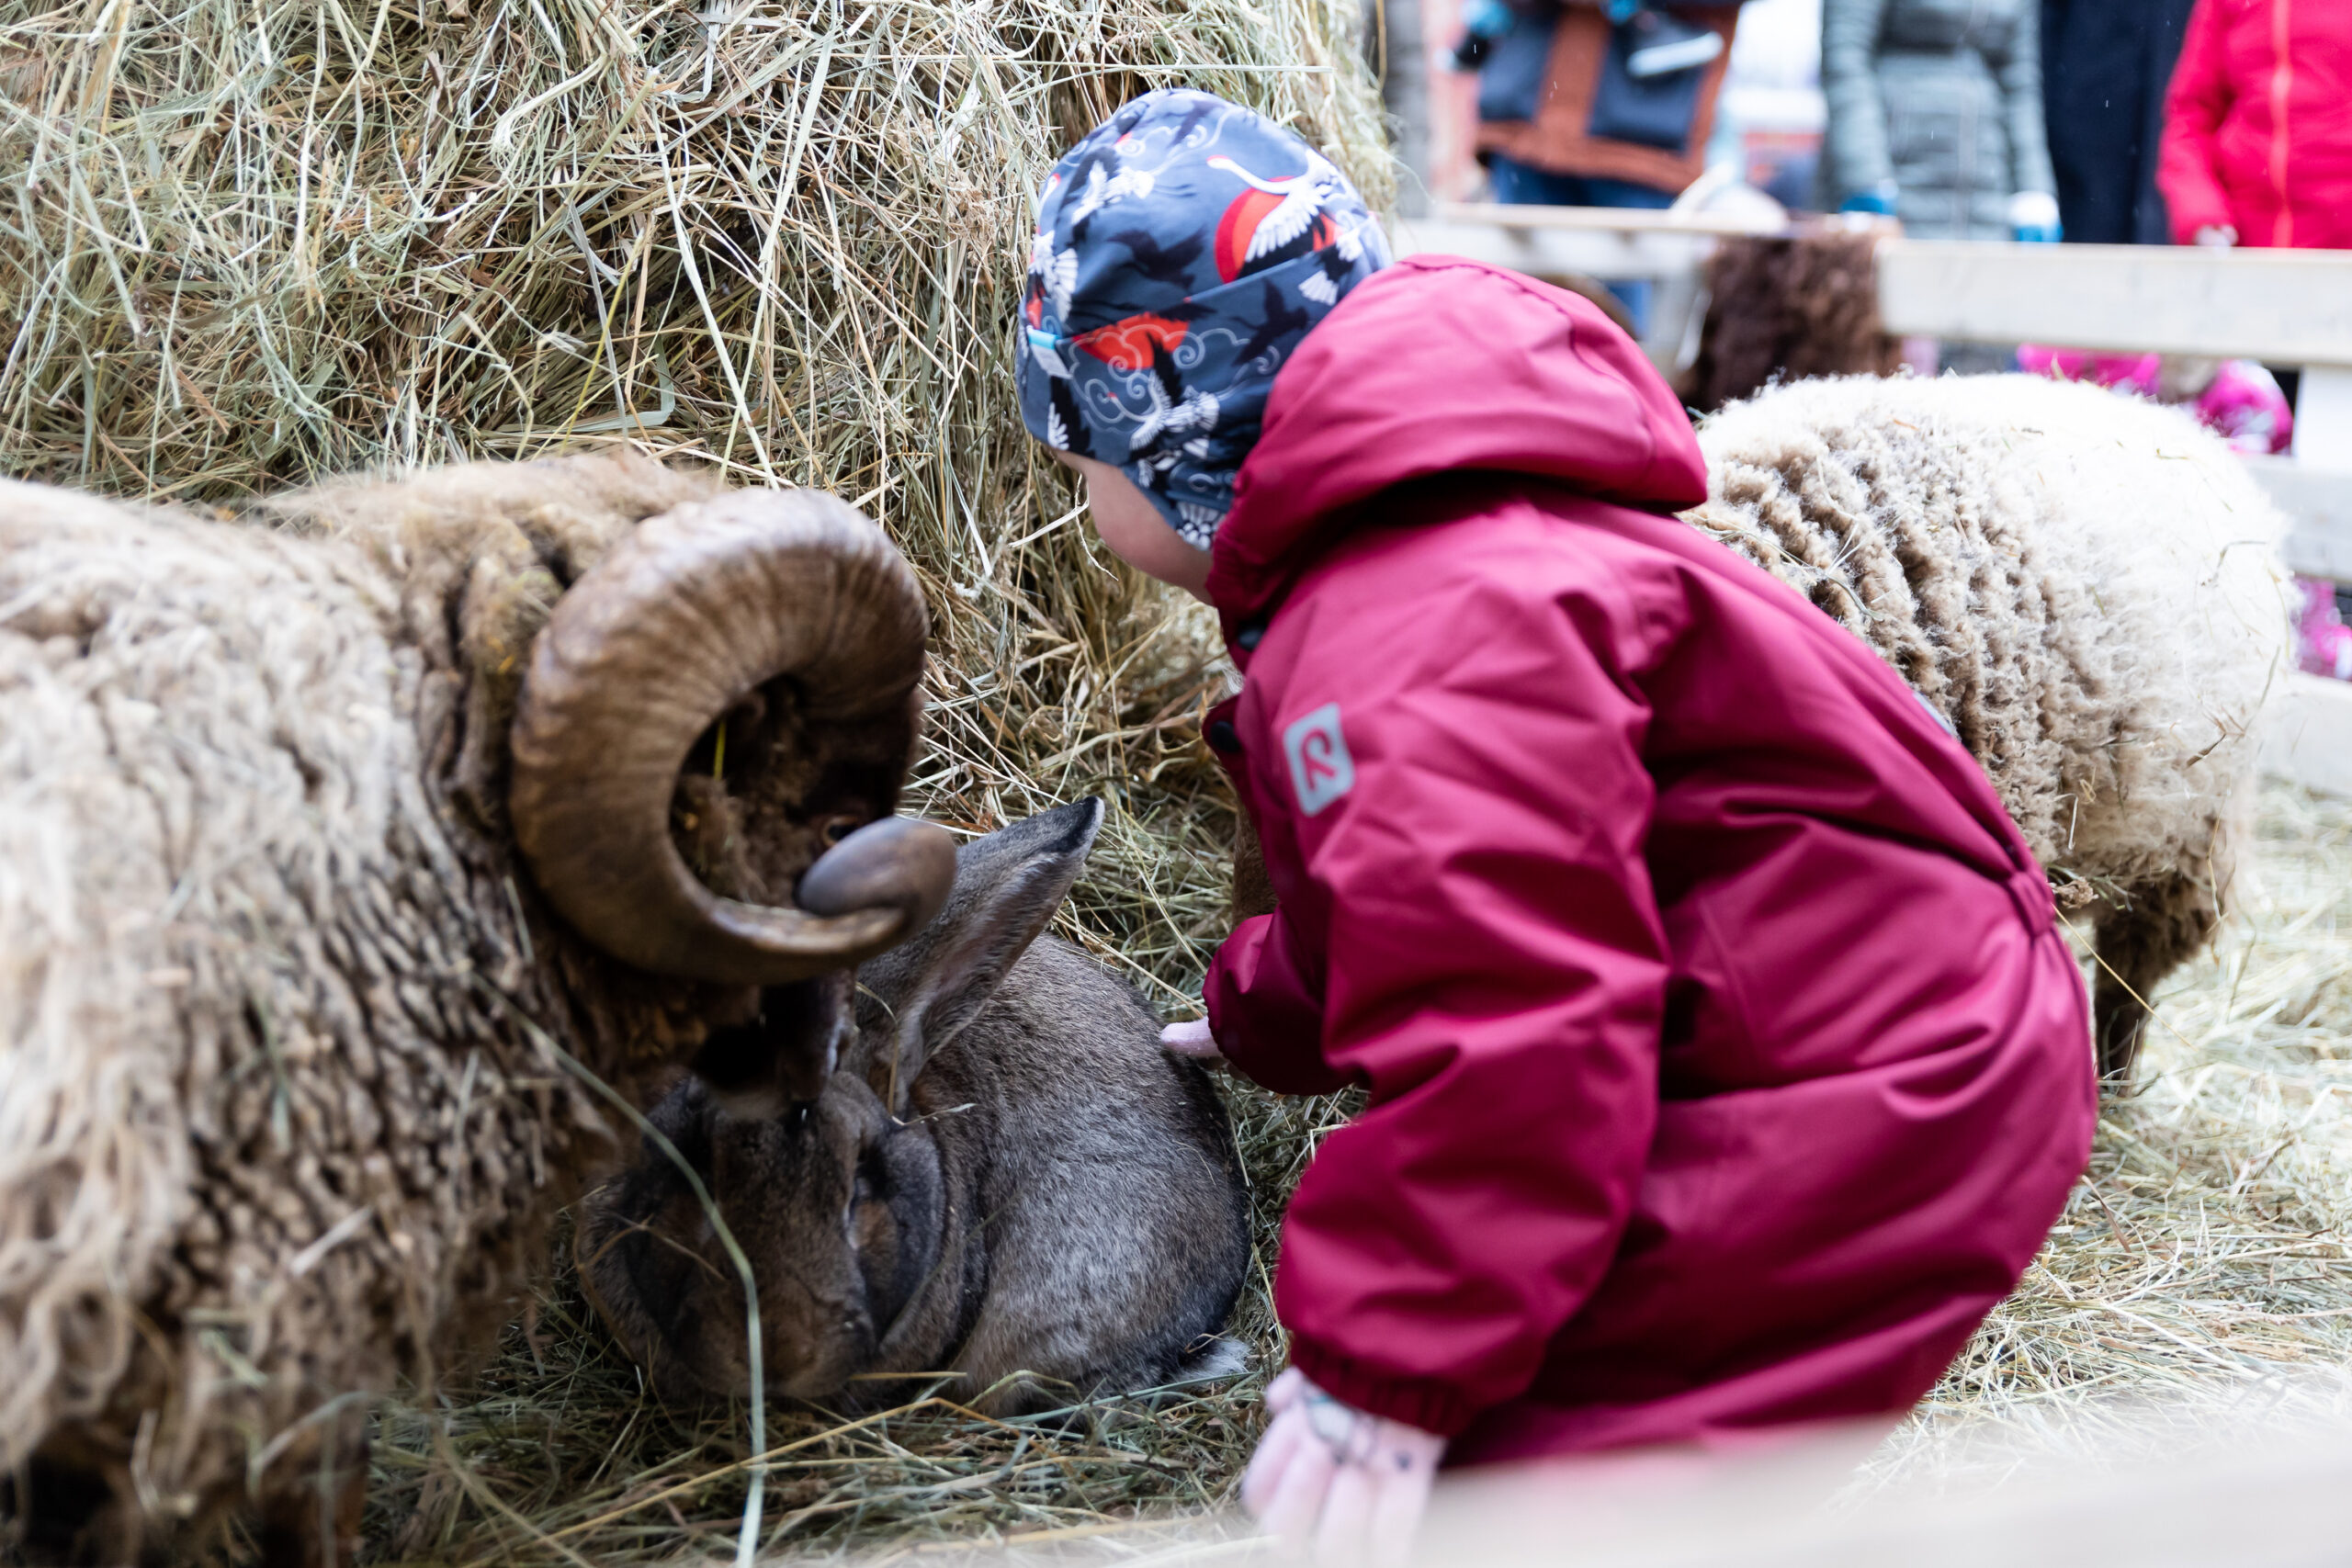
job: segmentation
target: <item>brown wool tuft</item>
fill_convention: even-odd
[[[1789,237],[1729,236],[1719,242],[1703,273],[1708,302],[1697,357],[1682,378],[1679,391],[1685,402],[1706,412],[1756,393],[1774,381],[1856,374],[1888,375],[1899,365],[1899,344],[1882,328],[1877,308],[1873,241],[1868,234],[1815,233]]]

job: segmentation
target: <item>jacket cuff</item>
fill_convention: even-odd
[[[2174,188],[2164,193],[2169,223],[2176,244],[2193,244],[2196,232],[2202,228],[2232,225],[2234,220],[2217,185],[2209,190],[2200,186],[2180,188],[2188,182],[2174,181]]]
[[[1347,1087],[1351,1079],[1331,1070],[1319,1053],[1320,1015],[1284,986],[1250,982],[1272,977],[1257,975],[1276,914],[1246,920],[1214,953],[1203,987],[1203,1000],[1213,1039],[1230,1067],[1260,1086],[1281,1095],[1327,1094]],[[1237,964],[1246,965],[1245,973],[1236,974]]]
[[[2199,211],[2193,210],[2186,212],[2175,211],[2169,215],[2173,232],[2173,239],[2176,245],[2188,246],[2195,244],[2197,232],[2203,228],[2231,226],[2233,221],[2228,212]]]
[[[1290,1349],[1290,1361],[1325,1393],[1353,1408],[1448,1438],[1460,1435],[1479,1412],[1454,1388],[1433,1381],[1391,1377],[1356,1359],[1294,1335]]]

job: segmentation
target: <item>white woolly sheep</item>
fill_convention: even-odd
[[[2105,1075],[2126,1076],[2148,1021],[2144,1000],[2162,977],[2208,940],[2228,897],[2256,756],[2259,710],[2285,664],[2286,616],[2273,551],[2282,522],[2227,447],[2180,412],[2079,384],[2003,375],[1932,380],[1860,377],[1792,382],[1726,408],[1701,426],[1711,496],[1685,518],[1788,582],[1865,640],[1905,677],[1977,758],[2069,909],[2089,904],[2098,1057]]]
[[[192,1548],[228,1509],[255,1507],[266,1560],[307,1562],[356,1545],[370,1396],[460,1362],[511,1315],[517,1285],[547,1258],[547,1224],[624,1147],[575,1065],[636,1092],[678,1062],[753,1107],[824,1078],[848,1020],[849,965],[922,925],[953,882],[953,850],[942,829],[890,819],[913,738],[926,619],[912,573],[870,523],[817,491],[734,492],[638,458],[458,467],[405,481],[325,488],[278,506],[279,529],[234,525],[30,485],[0,484],[0,1481],[29,1551],[119,1563]]]

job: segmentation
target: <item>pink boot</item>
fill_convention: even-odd
[[[2194,410],[2201,423],[2222,436],[2238,452],[2257,455],[2285,453],[2290,443],[2294,420],[2284,395],[2274,378],[2257,362],[2247,360],[2224,361],[2210,386],[2198,397]]]

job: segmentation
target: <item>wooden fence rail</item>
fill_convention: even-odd
[[[1899,335],[2256,359],[2301,369],[2292,457],[2248,461],[2291,524],[2280,548],[2283,563],[2298,573],[2352,584],[2352,252],[2243,250],[1919,241],[1889,236],[1876,250],[1880,311],[1887,330]],[[1577,274],[1610,281],[1647,278],[1654,288],[1645,352],[1670,372],[1695,346],[1703,261],[1723,236],[1778,231],[1778,227],[1712,214],[1442,203],[1429,219],[1397,224],[1398,252],[1458,254],[1541,277]],[[2265,764],[2305,784],[2352,795],[2352,684],[2294,676],[2271,733]]]

